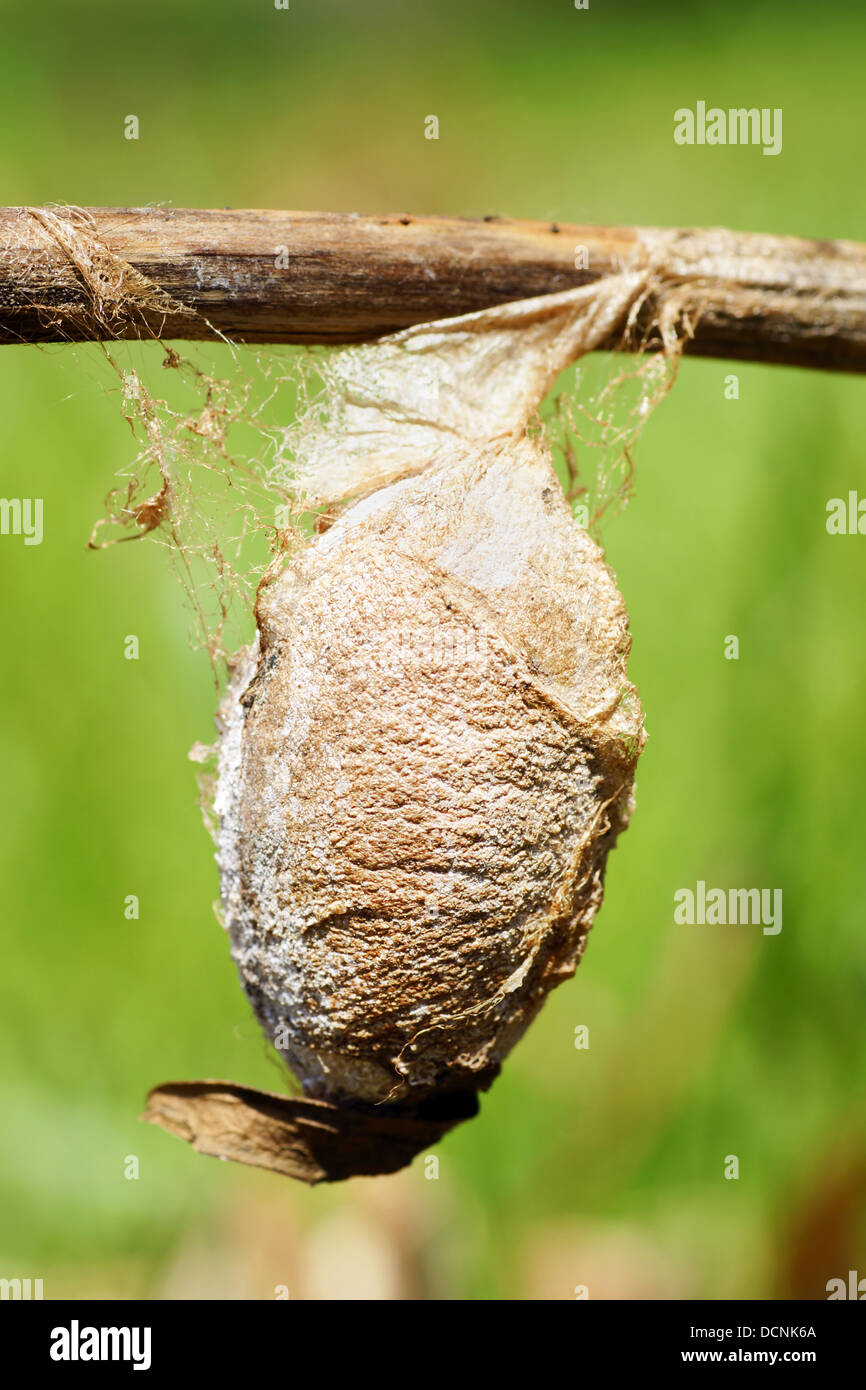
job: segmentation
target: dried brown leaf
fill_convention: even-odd
[[[368,1109],[340,1107],[324,1101],[282,1095],[217,1080],[165,1083],[150,1092],[142,1119],[188,1141],[199,1153],[263,1168],[312,1184],[358,1176],[392,1173],[408,1165],[419,1152],[435,1144],[454,1125],[477,1114],[478,1102],[475,1093],[455,1093],[412,1109],[395,1107]]]

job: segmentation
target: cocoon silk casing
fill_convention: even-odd
[[[527,420],[560,367],[609,333],[633,300],[634,284],[624,277],[604,316],[578,291],[413,330],[343,357],[340,386],[350,402],[332,436],[310,435],[307,452],[311,496],[353,498],[332,523],[262,581],[257,600],[258,641],[239,655],[219,719],[218,848],[225,919],[240,977],[258,1019],[310,1096],[338,1103],[406,1102],[486,1087],[553,987],[574,973],[601,899],[606,856],[631,814],[634,768],[644,739],[640,701],[625,672],[630,640],[625,607],[600,549],[572,519],[543,440],[526,431]]]

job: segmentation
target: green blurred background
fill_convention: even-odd
[[[189,611],[160,551],[148,542],[88,553],[85,540],[132,442],[91,348],[0,349],[3,495],[45,498],[45,543],[0,537],[3,590],[0,1103],[0,1276],[43,1277],[46,1296],[270,1298],[281,1284],[295,1297],[572,1298],[579,1284],[593,1297],[824,1297],[827,1279],[866,1269],[864,1093],[866,954],[863,938],[866,625],[861,598],[865,540],[826,535],[826,500],[865,486],[866,381],[799,371],[689,360],[639,443],[635,501],[603,531],[635,632],[631,671],[642,692],[650,737],[638,773],[638,814],[610,861],[606,901],[576,979],[556,991],[471,1122],[441,1143],[439,1180],[426,1180],[422,1159],[402,1175],[309,1191],[267,1174],[213,1162],[136,1119],[148,1087],[162,1080],[213,1076],[278,1087],[211,908],[219,887],[186,750],[211,736],[215,689],[206,657],[188,646]],[[269,3],[47,3],[3,12],[0,169],[5,204],[233,206],[514,216],[603,223],[711,225],[822,237],[866,237],[862,60],[866,21],[848,5],[752,4],[494,3]],[[774,159],[753,148],[678,148],[672,138],[674,109],[697,102],[784,108],[784,150]],[[701,878],[714,885],[782,887],[785,928],[773,938],[752,927],[674,927],[673,892]],[[439,142],[422,138],[426,114],[440,116]],[[139,635],[141,659],[124,660],[124,636]],[[127,114],[140,116],[140,140],[122,138]],[[723,659],[726,635],[740,637],[740,660]],[[740,399],[725,399],[724,376],[737,371]],[[140,920],[123,917],[129,893],[141,896]],[[578,1024],[589,1026],[589,1050],[573,1047]],[[739,1180],[723,1178],[730,1154],[739,1156]],[[139,1179],[124,1177],[127,1155],[139,1157]]]

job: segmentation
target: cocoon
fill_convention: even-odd
[[[632,812],[634,768],[645,737],[639,699],[625,672],[630,641],[625,607],[599,547],[573,521],[533,414],[561,368],[636,322],[649,282],[646,268],[563,293],[422,326],[334,356],[324,369],[324,388],[293,428],[296,491],[308,506],[327,505],[328,524],[269,568],[257,591],[255,643],[237,654],[218,718],[218,778],[213,806],[225,923],[243,987],[265,1032],[303,1084],[302,1097],[261,1091],[225,1080],[167,1082],[150,1091],[143,1118],[187,1140],[199,1151],[315,1183],[397,1171],[478,1110],[478,1098],[554,986],[573,974],[601,899],[607,855]],[[643,419],[658,391],[638,402]]]
[[[573,974],[601,899],[606,856],[631,815],[634,768],[645,737],[639,698],[625,671],[630,641],[625,607],[599,547],[574,523],[542,439],[525,428],[530,399],[561,363],[563,321],[549,318],[541,379],[538,342],[496,407],[486,395],[487,438],[443,430],[448,404],[439,391],[425,459],[423,423],[380,378],[377,403],[366,403],[365,432],[375,420],[380,445],[352,475],[342,459],[328,461],[343,494],[354,479],[359,496],[259,587],[256,643],[240,655],[219,717],[218,850],[226,925],[241,981],[263,1028],[312,1097],[338,1105],[408,1103],[486,1087],[553,987]],[[449,361],[454,338],[435,344],[436,362]],[[349,453],[364,431],[343,419]]]
[[[634,770],[645,738],[640,702],[625,668],[631,640],[624,605],[600,548],[572,519],[535,412],[562,368],[595,348],[657,342],[634,374],[616,373],[595,400],[600,442],[626,456],[646,417],[671,384],[679,350],[677,291],[648,328],[646,307],[659,283],[653,253],[577,289],[419,326],[315,361],[323,384],[252,476],[283,514],[289,488],[301,510],[322,512],[309,539],[290,535],[256,590],[256,640],[230,660],[230,681],[218,714],[217,783],[205,817],[216,838],[224,918],[240,979],[263,1029],[302,1084],[303,1095],[264,1091],[228,1080],[168,1081],[150,1090],[142,1118],[186,1140],[200,1153],[257,1166],[312,1184],[398,1171],[479,1110],[479,1098],[554,986],[574,973],[602,897],[607,855],[632,814]],[[619,386],[631,378],[641,390],[634,406]]]

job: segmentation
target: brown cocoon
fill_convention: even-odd
[[[147,1116],[203,1150],[314,1181],[394,1170],[468,1116],[552,988],[573,974],[601,899],[607,854],[632,813],[634,768],[644,740],[641,707],[625,671],[630,642],[625,607],[599,547],[573,520],[533,414],[561,367],[622,329],[639,309],[648,279],[628,272],[593,287],[427,325],[337,355],[325,368],[325,393],[297,424],[298,488],[309,505],[327,504],[331,523],[271,568],[257,591],[257,641],[238,655],[219,717],[219,774],[214,807],[225,922],[241,980],[264,1031],[302,1083],[305,1097],[289,1101],[224,1082],[174,1083],[150,1094]]]
[[[630,815],[632,777],[643,738],[640,705],[624,668],[630,643],[624,606],[599,548],[574,524],[549,461],[537,443],[526,438],[498,441],[485,451],[383,489],[351,509],[259,592],[259,648],[241,663],[223,709],[220,856],[227,922],[241,978],[263,1027],[313,1097],[374,1103],[487,1086],[553,986],[573,974],[601,896],[606,854]]]

